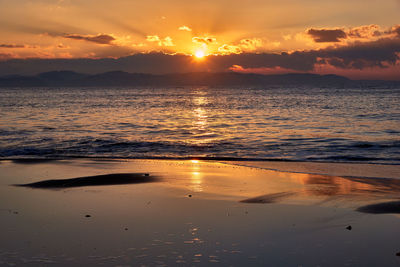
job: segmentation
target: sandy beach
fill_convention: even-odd
[[[399,176],[400,166],[392,165],[283,162],[227,162],[188,160],[101,160],[77,159],[52,161],[0,161],[0,225],[2,232],[0,243],[0,265],[14,265],[41,266],[51,264],[59,266],[83,265],[128,266],[172,266],[176,265],[207,266],[214,264],[232,266],[399,266],[400,242],[398,238],[400,231]]]

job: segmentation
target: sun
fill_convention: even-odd
[[[205,56],[205,52],[202,50],[199,50],[195,51],[195,57],[199,59],[206,57]]]

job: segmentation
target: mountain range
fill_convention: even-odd
[[[247,74],[231,72],[223,72],[217,73],[205,72],[166,74],[155,75],[153,74],[131,73],[120,71],[115,71],[98,74],[86,74],[69,71],[53,71],[43,73],[33,76],[9,75],[0,77],[0,87],[69,87],[86,86],[90,87],[113,86],[152,86],[156,87],[165,86],[272,86],[276,85],[295,86],[308,85],[306,86],[335,87],[343,88],[352,87],[400,87],[400,81],[388,81],[352,80],[342,76],[334,75],[323,75],[304,73],[296,73],[272,75],[251,74]]]

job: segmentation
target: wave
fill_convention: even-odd
[[[127,141],[115,139],[88,138],[74,139],[58,142],[48,139],[38,143],[14,147],[0,147],[0,158],[21,158],[26,157],[30,158],[91,157],[114,158],[189,158],[237,160],[268,160],[301,161],[344,162],[356,162],[400,164],[400,141],[375,143],[367,142],[343,142],[339,145],[332,144],[332,140],[324,142],[320,140],[289,139],[279,142],[269,142],[263,146],[256,143],[239,143],[244,141],[236,138],[229,141],[223,141],[197,144],[181,142],[164,141]]]

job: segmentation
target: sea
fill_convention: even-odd
[[[0,88],[0,159],[91,157],[100,158],[194,158],[248,160],[270,160],[379,163],[386,164],[400,164],[400,88],[355,88],[285,87],[276,86],[247,88],[179,87],[141,88],[123,87],[91,88],[80,87],[68,88]]]

